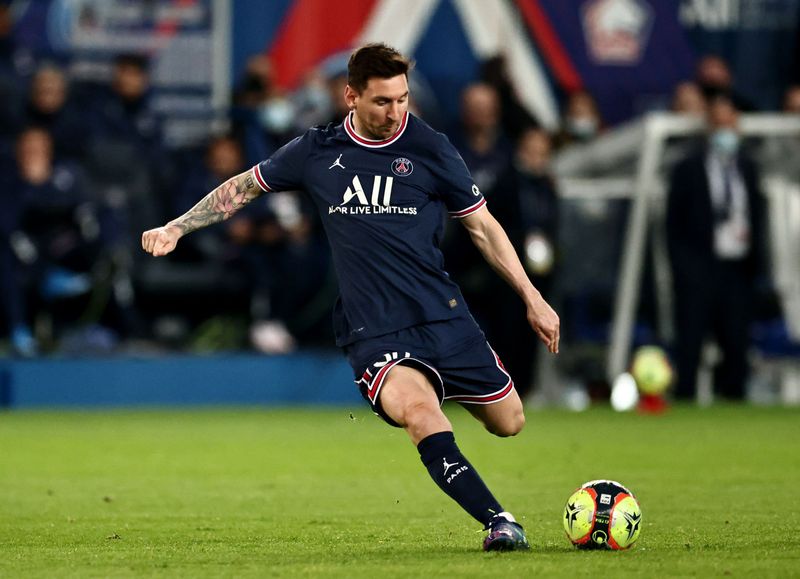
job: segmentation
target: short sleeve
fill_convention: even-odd
[[[437,189],[447,208],[450,217],[457,218],[463,218],[475,212],[485,205],[486,201],[471,175],[461,156],[446,136],[440,134],[437,146],[438,151],[436,167]]]
[[[303,177],[305,161],[309,150],[310,135],[307,133],[294,139],[279,149],[269,158],[257,164],[252,168],[252,172],[259,186],[266,192],[299,190],[303,188]]]

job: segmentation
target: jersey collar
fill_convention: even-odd
[[[392,136],[384,140],[377,140],[367,139],[357,134],[352,120],[353,112],[351,111],[346,118],[344,122],[344,128],[350,138],[359,145],[370,148],[380,148],[392,144],[400,138],[404,132],[408,124],[409,112],[406,111],[398,129]]]

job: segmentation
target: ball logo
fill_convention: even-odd
[[[477,197],[481,195],[481,193],[477,185],[475,184],[473,184],[472,189],[472,194]]]
[[[632,542],[639,532],[641,520],[641,513],[634,513],[622,512],[626,524],[625,529],[627,533],[627,541]]]
[[[607,535],[603,530],[598,530],[593,532],[591,537],[594,542],[599,545],[605,544],[607,541]]]
[[[401,157],[396,159],[392,162],[391,168],[393,173],[398,176],[403,177],[410,175],[413,171],[413,164],[409,159]]]

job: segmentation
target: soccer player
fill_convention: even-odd
[[[512,380],[469,312],[460,291],[444,269],[439,244],[443,229],[443,209],[465,226],[484,257],[524,300],[530,325],[552,353],[559,352],[559,318],[529,280],[505,232],[488,210],[483,196],[448,139],[408,112],[410,60],[385,44],[368,44],[354,51],[348,63],[348,84],[343,95],[350,112],[341,124],[312,128],[249,170],[224,182],[183,215],[142,235],[143,249],[157,257],[170,253],[183,235],[225,219],[267,191],[305,190],[319,210],[330,244],[341,293],[334,310],[335,337],[353,368],[359,389],[374,411],[389,424],[405,429],[435,483],[489,531],[483,545],[485,550],[517,550],[530,548],[523,529],[495,498],[456,444],[450,423],[440,407],[445,398],[462,403],[493,435],[514,436],[524,427],[523,407]]]

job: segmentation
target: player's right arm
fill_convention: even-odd
[[[163,226],[146,231],[142,234],[142,246],[145,251],[155,256],[163,256],[174,250],[179,239],[190,232],[227,219],[252,200],[262,194],[263,190],[256,182],[252,170],[248,170],[227,180],[208,194],[187,212]]]

